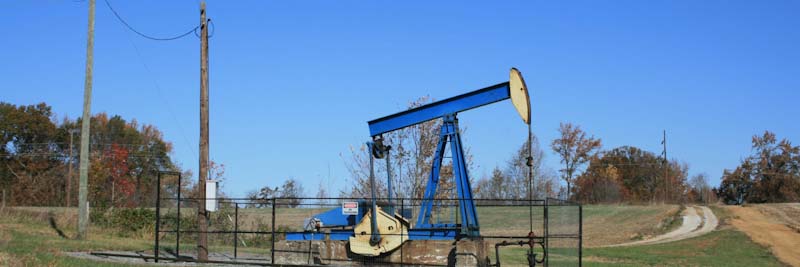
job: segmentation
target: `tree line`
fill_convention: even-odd
[[[563,122],[558,129],[560,136],[551,143],[551,148],[560,158],[563,167],[560,171],[562,180],[566,183],[569,199],[585,203],[657,203],[715,202],[713,190],[708,184],[707,177],[703,173],[689,178],[689,164],[673,159],[668,159],[655,153],[633,146],[622,146],[606,150],[602,149],[602,140],[589,135],[579,126]]]
[[[800,201],[800,148],[768,131],[752,138],[753,153],[732,170],[724,170],[720,185],[716,188],[709,185],[708,176],[704,174],[689,176],[689,164],[632,146],[603,149],[601,139],[590,135],[577,125],[562,123],[557,130],[559,135],[548,147],[560,158],[561,168],[554,171],[543,164],[545,153],[534,135],[531,143],[523,142],[502,167],[496,166],[488,176],[470,176],[476,198],[520,200],[530,197],[537,199],[553,197],[588,203],[674,203],[695,202],[712,203],[720,200],[729,204]],[[51,107],[44,103],[18,106],[0,101],[0,187],[4,203],[13,205],[52,206],[73,206],[77,205],[79,128],[82,119],[56,119]],[[155,126],[126,120],[120,116],[99,113],[91,117],[89,189],[89,198],[93,207],[116,207],[154,205],[156,171],[184,172],[182,184],[178,187],[176,177],[163,176],[162,191],[165,197],[174,195],[179,187],[187,198],[197,193],[189,172],[182,170],[170,157],[172,146]],[[393,147],[389,168],[381,161],[376,162],[376,171],[378,195],[387,196],[386,177],[391,174],[396,198],[421,198],[428,178],[439,136],[440,120],[434,120],[386,134],[383,142]],[[364,145],[350,150],[351,154],[346,162],[350,175],[347,188],[339,192],[339,197],[368,197],[369,156]],[[305,190],[298,180],[291,178],[278,187],[264,187],[246,194],[254,206],[263,206],[271,198],[298,198],[305,195]],[[453,198],[454,185],[451,160],[443,161],[437,198]],[[212,163],[212,178],[223,179],[224,165]],[[408,103],[408,108],[418,107],[432,101],[428,96]],[[321,185],[316,195],[319,199],[329,197],[330,192]],[[304,203],[299,200],[286,200],[281,205],[296,207]],[[474,169],[469,148],[465,147],[468,169]]]
[[[530,186],[530,197],[535,199],[554,198],[567,199],[584,203],[641,203],[698,201],[694,196],[688,194],[694,187],[687,184],[688,165],[674,160],[666,160],[650,152],[631,146],[623,146],[603,151],[601,139],[591,136],[579,126],[563,122],[558,129],[559,137],[550,143],[549,147],[559,158],[561,166],[556,172],[544,166],[542,160],[545,154],[534,137],[531,144],[525,143],[512,155],[505,168],[495,167],[490,177],[480,179],[476,189],[477,195],[483,198],[527,199]],[[697,189],[707,193],[711,191],[709,186]],[[532,180],[528,179],[529,165],[529,161]],[[528,160],[529,147],[533,152]]]
[[[18,106],[0,101],[0,186],[5,201],[11,205],[48,206],[76,206],[78,196],[78,149],[80,145],[79,131],[82,118],[57,120],[51,107],[44,103]],[[182,171],[171,158],[172,145],[163,139],[163,135],[155,126],[146,124],[141,125],[135,120],[128,121],[117,115],[109,116],[102,112],[91,117],[91,122],[88,188],[88,196],[91,207],[135,207],[154,204],[156,171]],[[163,183],[169,192],[177,191],[177,177],[165,177]],[[185,191],[192,191],[188,177],[183,179]]]
[[[602,151],[600,139],[587,136],[580,127],[562,123],[559,129],[560,137],[552,142],[551,148],[559,155],[564,168],[560,170],[561,176],[567,186],[570,199],[586,203],[640,203],[649,202],[684,203],[689,202],[712,203],[719,201],[729,204],[790,202],[800,201],[800,146],[795,146],[787,139],[778,139],[775,134],[769,131],[752,137],[752,154],[741,161],[740,165],[733,170],[724,170],[719,187],[709,186],[707,174],[699,174],[689,177],[689,164],[672,159],[667,159],[654,153],[632,146],[624,146]]]

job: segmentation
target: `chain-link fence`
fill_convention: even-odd
[[[546,209],[547,209],[546,219],[547,223],[546,228],[546,246],[548,249],[548,256],[546,262],[548,266],[580,266],[582,257],[582,206],[568,201],[553,199],[547,199]]]
[[[298,266],[321,265],[344,266],[528,266],[532,263],[544,266],[581,266],[582,210],[580,205],[562,200],[474,199],[480,225],[479,236],[469,236],[461,224],[460,199],[434,199],[427,225],[435,225],[425,228],[419,223],[420,210],[423,204],[422,199],[376,199],[377,206],[387,214],[393,214],[393,220],[403,229],[388,233],[381,232],[381,242],[387,242],[385,248],[373,257],[354,252],[354,243],[377,247],[385,245],[368,243],[370,233],[358,229],[361,220],[370,218],[371,200],[355,198],[295,198],[239,199],[215,199],[217,210],[206,213],[208,225],[206,232],[210,263]],[[198,235],[196,202],[213,199],[178,198],[176,193],[166,197],[160,196],[156,210],[155,259],[162,261],[196,261]],[[345,203],[358,203],[362,212],[347,216],[341,214]],[[349,220],[345,223],[331,223],[331,217]]]

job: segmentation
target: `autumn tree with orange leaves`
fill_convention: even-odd
[[[77,137],[70,147],[70,130],[78,129],[82,118],[57,120],[49,105],[44,103],[18,106],[0,101],[0,188],[8,205],[47,206],[61,206],[66,204],[65,198],[69,195],[73,198],[71,203],[77,203],[77,171],[71,177],[67,175],[69,166],[77,166],[80,141]],[[89,198],[91,207],[121,207],[153,205],[156,186],[156,175],[158,171],[181,171],[171,158],[172,145],[163,139],[162,133],[153,125],[141,125],[135,120],[128,121],[119,116],[109,116],[104,113],[98,113],[91,117],[90,149]],[[177,191],[167,186],[177,182],[166,179],[162,183],[165,194]],[[70,149],[75,150],[70,158]],[[188,183],[181,188],[189,188]],[[74,186],[68,187],[69,181]],[[185,176],[184,182],[190,180]]]

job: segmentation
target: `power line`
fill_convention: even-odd
[[[197,154],[194,150],[187,138],[184,130],[181,123],[177,118],[170,102],[168,98],[164,97],[161,86],[156,79],[154,74],[150,69],[141,53],[135,43],[131,38],[127,38],[133,47],[135,52],[138,57],[140,62],[149,76],[153,84],[160,99],[166,103],[166,107],[170,114],[173,120],[177,126],[182,138],[187,145],[193,155],[197,156]]]
[[[153,73],[145,62],[144,58],[133,40],[129,39],[130,42],[133,47],[135,52],[143,66],[145,70],[149,75],[159,95],[167,104],[167,108],[172,118],[177,124],[182,137],[188,144],[188,140],[181,125],[177,120],[174,112],[169,102],[162,94],[162,90],[159,84],[155,78],[153,78]],[[125,26],[133,32],[145,38],[160,41],[166,41],[178,39],[186,36],[191,33],[195,33],[199,37],[196,30],[200,28],[200,25],[196,26],[190,30],[180,35],[167,38],[160,38],[147,35],[135,29],[121,17],[117,11],[113,8],[108,0],[104,0],[105,3],[119,21]],[[210,19],[207,20],[211,23],[212,36],[215,28]],[[196,154],[192,147],[188,146],[192,154]]]
[[[182,34],[176,36],[163,38],[159,37],[154,37],[143,33],[139,31],[134,28],[121,17],[118,13],[111,5],[108,0],[104,0],[107,6],[112,12],[118,20],[121,23],[125,26],[130,30],[139,35],[143,37],[151,40],[162,41],[167,41],[179,39],[184,37],[196,31],[200,27],[199,25],[194,27],[188,31]]]

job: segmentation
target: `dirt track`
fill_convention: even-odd
[[[794,266],[800,266],[800,233],[784,224],[771,219],[754,206],[743,207],[739,206],[729,206],[725,207],[732,212],[734,216],[731,222],[736,228],[745,233],[754,241],[764,246],[769,247],[773,254],[785,263]]]
[[[612,247],[621,246],[630,246],[656,244],[681,240],[698,236],[711,232],[718,226],[718,219],[708,207],[690,206],[684,211],[682,224],[678,229],[653,238],[632,242],[622,244],[612,245]],[[700,214],[697,213],[699,209]]]

